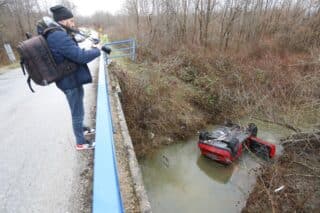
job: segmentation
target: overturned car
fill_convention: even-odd
[[[253,123],[251,123],[245,128],[233,123],[228,123],[216,129],[211,132],[204,131],[200,132],[199,136],[198,147],[200,148],[202,155],[224,164],[231,164],[235,160],[240,157],[242,153],[245,146],[249,148],[252,152],[257,154],[257,155],[268,159],[274,157],[276,150],[275,145],[265,141],[257,137],[258,130],[257,126]]]

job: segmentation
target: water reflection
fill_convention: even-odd
[[[160,149],[140,161],[144,181],[149,199],[154,213],[186,212],[239,212],[244,205],[249,192],[255,181],[255,174],[249,170],[257,168],[259,160],[246,152],[237,160],[228,166],[224,166],[201,155],[197,145],[197,136],[186,142],[171,145]],[[288,131],[278,126],[266,125],[260,122],[255,122],[259,129],[258,134],[261,138],[276,144],[281,136],[285,136]],[[253,122],[244,119],[244,123]]]
[[[230,179],[232,176],[233,172],[238,165],[237,164],[239,163],[235,162],[234,163],[234,164],[229,165],[225,165],[215,162],[212,160],[208,158],[201,155],[199,155],[197,162],[197,164],[201,171],[213,180],[224,184],[228,183]]]

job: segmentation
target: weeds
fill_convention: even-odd
[[[131,133],[136,143],[151,147],[169,142],[161,138],[181,139],[193,134],[208,123],[220,122],[226,118],[237,118],[249,115],[268,119],[280,123],[284,123],[299,127],[308,111],[319,113],[319,87],[320,83],[317,63],[309,63],[317,60],[315,57],[297,54],[287,55],[282,55],[270,47],[260,53],[259,57],[252,60],[252,52],[248,52],[244,55],[232,57],[226,53],[222,54],[215,53],[208,55],[204,52],[196,52],[183,46],[180,50],[158,59],[162,62],[148,61],[132,66],[133,71],[127,71],[118,67],[114,73],[118,76],[123,90],[123,102]],[[150,133],[158,135],[157,139],[150,140]],[[311,118],[309,121],[314,124],[320,121]]]
[[[298,212],[316,212],[320,206],[320,177],[319,158],[320,138],[319,131],[316,132],[296,134],[284,140],[282,143],[284,147],[284,153],[275,163],[267,167],[263,167],[262,171],[258,171],[258,176],[257,183],[247,202],[246,206],[242,212],[291,212],[294,210]],[[281,188],[281,190],[275,190]]]
[[[134,73],[126,72],[117,65],[112,68],[114,74],[118,77],[122,91],[122,102],[131,136],[138,154],[142,155],[149,149],[158,145],[171,143],[175,139],[181,139],[193,135],[197,129],[205,126],[208,122],[208,118],[192,104],[187,101],[190,94],[194,93],[194,90],[181,82],[176,78],[172,76],[167,76],[157,71],[152,70],[142,71]]]

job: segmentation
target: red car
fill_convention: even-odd
[[[275,154],[276,150],[275,145],[256,137],[258,130],[257,126],[253,123],[250,123],[247,128],[243,128],[235,124],[230,123],[216,129],[210,133],[208,132],[200,132],[199,138],[198,145],[203,155],[221,163],[226,164],[230,164],[239,157],[242,153],[245,145],[254,153],[265,158],[273,158]]]

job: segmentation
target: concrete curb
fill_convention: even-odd
[[[136,196],[139,202],[140,212],[146,213],[150,213],[152,212],[150,203],[145,189],[141,172],[136,156],[128,129],[124,114],[120,100],[119,94],[121,94],[121,90],[117,78],[109,71],[108,80],[110,83],[110,78],[112,78],[114,82],[115,87],[110,89],[114,94],[116,107],[117,113],[119,117],[118,118],[120,124],[120,128],[121,134],[124,140],[124,144],[126,149],[129,165],[131,175]]]

